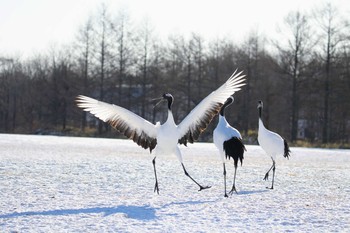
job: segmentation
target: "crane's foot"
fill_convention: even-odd
[[[237,195],[239,193],[237,192],[235,187],[234,185],[229,193],[231,196],[233,193],[234,191]]]
[[[202,191],[202,190],[211,188],[211,186],[206,186],[202,187],[204,186],[198,186],[201,188],[197,191]]]
[[[158,182],[156,181],[154,189],[154,192],[158,192],[157,193],[159,196],[159,191]]]
[[[273,190],[274,189],[273,186],[271,187],[267,187],[265,188]]]
[[[226,192],[224,196],[224,197],[228,198],[228,196]]]

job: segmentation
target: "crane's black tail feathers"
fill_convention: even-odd
[[[288,145],[287,141],[284,139],[283,138],[284,142],[284,157],[288,159],[289,159],[290,155],[290,151],[291,152]]]
[[[241,139],[236,137],[232,137],[231,139],[224,142],[223,147],[225,152],[226,158],[227,159],[233,158],[235,167],[237,167],[238,161],[239,158],[241,165],[244,158],[244,151],[246,151],[246,149]]]

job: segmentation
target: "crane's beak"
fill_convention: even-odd
[[[158,102],[154,105],[153,109],[154,108],[159,105],[159,104],[165,100],[163,97],[159,97],[161,98],[156,98],[152,99],[152,101],[156,101]]]

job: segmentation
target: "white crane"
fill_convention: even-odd
[[[223,164],[224,186],[225,197],[228,197],[226,190],[226,172],[225,159],[233,159],[235,168],[233,184],[231,191],[228,193],[232,195],[234,191],[237,193],[235,186],[236,173],[237,169],[238,161],[239,159],[242,166],[242,161],[244,157],[244,152],[246,149],[242,142],[242,138],[240,132],[236,129],[229,125],[227,121],[224,116],[226,107],[233,103],[234,99],[231,95],[221,108],[219,115],[219,120],[218,124],[213,133],[213,139],[214,143],[218,149]]]
[[[260,99],[258,102],[259,120],[258,140],[259,144],[266,153],[267,155],[271,157],[273,163],[271,167],[267,172],[265,175],[264,180],[268,180],[269,174],[269,173],[272,169],[273,172],[272,185],[270,189],[273,189],[274,185],[274,181],[276,166],[276,156],[278,155],[282,155],[286,158],[289,159],[290,154],[290,150],[286,140],[276,133],[268,130],[269,129],[266,129],[263,123],[262,118],[263,103]]]
[[[179,125],[175,123],[172,112],[173,96],[167,92],[159,99],[168,101],[168,116],[166,122],[162,125],[158,122],[154,124],[126,109],[119,106],[110,104],[81,95],[77,97],[77,105],[87,111],[91,113],[101,120],[108,123],[113,127],[126,136],[145,149],[149,148],[151,153],[154,148],[156,153],[152,161],[154,169],[155,179],[155,184],[154,191],[159,194],[159,190],[155,162],[156,156],[164,154],[175,154],[179,160],[186,175],[199,186],[199,191],[209,188],[211,186],[202,186],[189,175],[184,166],[181,153],[177,144],[182,144],[187,145],[187,142],[193,143],[206,128],[213,118],[219,111],[221,107],[228,97],[241,89],[240,87],[244,85],[244,75],[235,71],[229,79],[220,87],[205,98],[187,115]]]

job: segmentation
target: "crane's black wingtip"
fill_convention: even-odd
[[[283,138],[284,144],[284,157],[288,159],[289,159],[290,155],[291,152],[288,144],[286,140],[284,139]]]

